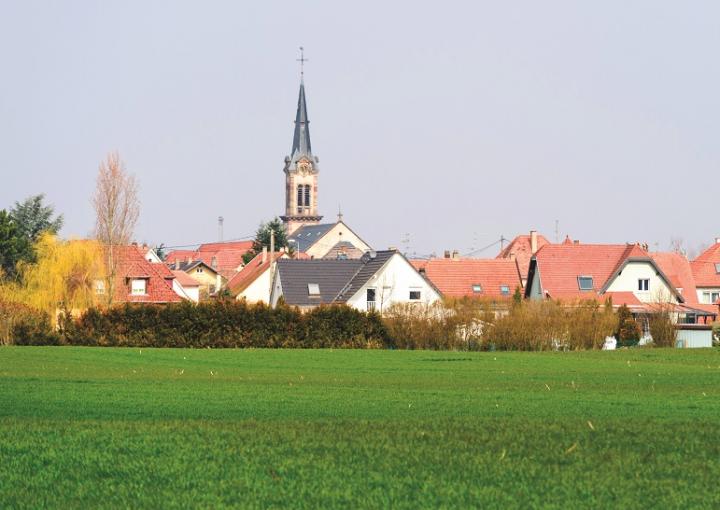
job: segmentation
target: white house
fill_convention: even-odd
[[[385,251],[368,252],[359,259],[325,259],[303,260],[281,259],[277,261],[277,269],[274,275],[271,299],[271,305],[276,306],[281,297],[287,304],[307,309],[323,304],[343,303],[362,311],[376,310],[381,312],[396,303],[415,303],[430,304],[442,298],[440,292],[414,268],[406,258],[396,250]]]

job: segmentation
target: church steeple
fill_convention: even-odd
[[[306,97],[305,93],[304,80],[301,80],[296,116],[291,158],[294,160],[301,155],[312,158],[312,154],[309,127],[309,121],[307,111]]]
[[[304,78],[301,76],[291,155],[285,158],[284,172],[286,176],[286,206],[285,215],[281,217],[289,235],[300,226],[310,224],[318,224],[322,218],[318,213],[318,158],[313,155],[311,147]],[[307,60],[301,54],[301,65]]]

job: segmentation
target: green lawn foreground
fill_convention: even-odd
[[[612,352],[554,353],[472,353],[413,351],[112,349],[104,348],[0,347],[0,508],[176,507],[411,508],[427,507],[706,508],[720,507],[720,350],[642,349]]]

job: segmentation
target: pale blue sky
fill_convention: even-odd
[[[94,226],[90,200],[98,164],[107,152],[116,148],[140,182],[142,207],[137,240],[172,245],[216,240],[218,215],[224,215],[226,239],[253,233],[259,222],[284,212],[283,159],[290,150],[298,86],[297,47],[306,47],[306,82],[313,148],[321,161],[319,210],[332,221],[341,203],[346,221],[374,247],[401,246],[404,234],[410,233],[410,250],[423,254],[449,249],[470,250],[535,228],[552,239],[557,218],[561,233],[589,242],[644,241],[664,249],[675,235],[692,248],[719,235],[718,206],[720,167],[720,2],[579,2],[281,2],[79,1],[49,2],[0,0],[0,172],[0,209],[40,191],[67,217],[63,235],[87,235]],[[481,255],[495,256],[495,247]]]

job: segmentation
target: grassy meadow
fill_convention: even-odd
[[[322,508],[377,507],[590,508],[718,508],[720,497],[720,350],[639,349],[613,352],[546,353],[477,353],[410,351],[303,350],[216,350],[44,347],[4,347],[0,349],[0,508],[177,507]]]

